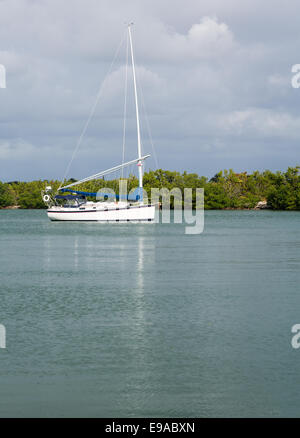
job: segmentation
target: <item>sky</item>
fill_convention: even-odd
[[[300,33],[297,1],[257,0],[135,0],[0,0],[0,63],[6,69],[6,88],[0,88],[0,181],[63,178],[100,89],[98,105],[66,177],[82,178],[119,164],[122,160],[126,58],[126,23],[135,22],[132,30],[138,85],[143,153],[152,155],[145,166],[146,170],[160,168],[171,170],[193,172],[210,177],[220,170],[232,168],[237,172],[260,170],[281,170],[299,164],[300,118],[300,88],[292,88],[292,66],[300,62]],[[134,159],[138,155],[131,67],[128,66],[125,160]]]

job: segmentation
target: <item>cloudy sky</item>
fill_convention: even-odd
[[[83,177],[120,163],[122,154],[122,138],[126,53],[125,22],[134,21],[133,34],[139,86],[143,94],[140,98],[142,125],[143,153],[153,153],[147,123],[148,118],[158,163],[151,157],[146,167],[194,172],[211,177],[220,169],[232,168],[238,171],[262,169],[280,170],[299,164],[300,120],[300,90],[291,86],[292,66],[300,62],[300,33],[297,1],[255,0],[73,0],[0,0],[0,63],[6,67],[6,89],[0,89],[0,181],[62,178],[102,82],[106,77],[97,109],[67,176]],[[132,77],[129,69],[126,151],[126,159],[135,158],[136,154]],[[110,74],[106,76],[115,53],[122,40],[121,47]]]

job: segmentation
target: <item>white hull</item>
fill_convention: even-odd
[[[76,208],[68,207],[62,207],[54,206],[47,210],[47,213],[50,220],[55,221],[83,221],[106,222],[154,222],[155,216],[155,205],[120,206],[119,208],[117,205],[105,207],[96,205],[98,204],[91,203],[92,205],[81,206]]]

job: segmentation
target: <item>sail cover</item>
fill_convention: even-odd
[[[99,197],[116,198],[117,200],[121,199],[124,199],[132,201],[137,201],[141,199],[142,199],[142,192],[141,188],[137,188],[134,192],[128,195],[121,196],[117,194],[109,193],[105,193],[99,192],[98,194],[95,192],[75,191],[75,190],[63,188],[64,189],[60,189],[61,192],[70,192],[77,195],[81,195],[82,196],[66,195],[58,195],[54,197],[57,199],[74,199],[80,197],[82,198],[87,196],[92,197],[97,197],[97,194]]]

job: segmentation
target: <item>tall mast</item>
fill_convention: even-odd
[[[131,56],[133,72],[134,91],[135,95],[136,117],[137,131],[138,153],[138,158],[140,159],[138,162],[139,187],[142,188],[143,186],[143,178],[142,163],[141,156],[142,158],[141,147],[140,127],[139,116],[139,111],[137,93],[136,79],[135,68],[132,40],[131,31],[131,27],[133,23],[130,23],[128,26],[129,40],[130,42]],[[140,201],[142,198],[142,193],[139,195],[141,196]]]

